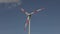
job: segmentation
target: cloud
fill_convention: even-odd
[[[0,3],[16,3],[20,1],[21,0],[0,0]]]
[[[6,7],[10,8],[20,6],[22,2],[20,1],[22,0],[0,0],[0,4],[1,6],[0,7],[4,8],[4,7],[8,8]]]

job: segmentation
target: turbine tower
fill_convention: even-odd
[[[28,34],[30,34],[30,27],[31,15],[35,14],[45,9],[45,8],[38,9],[30,13],[26,12],[22,7],[21,10],[24,14],[26,14],[27,17],[26,22],[24,27],[24,31],[26,31],[26,28],[28,24]]]

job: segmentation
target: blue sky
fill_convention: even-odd
[[[31,12],[31,11],[42,7],[47,8],[41,12],[40,12],[37,14],[32,15],[31,22],[31,34],[60,34],[60,0],[21,0],[22,2],[22,4],[18,7],[12,8],[0,8],[0,34],[28,34],[28,29],[28,27],[26,32],[24,32],[24,26],[26,18],[26,14],[25,16],[21,11],[20,8],[24,8],[24,9],[28,11],[26,12]],[[49,14],[47,16],[44,14]],[[1,4],[0,6],[1,7]]]

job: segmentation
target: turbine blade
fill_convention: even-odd
[[[30,13],[33,14],[38,13],[39,12],[45,9],[46,8],[43,8],[36,10]]]
[[[24,14],[25,12],[25,11],[22,7],[21,10]]]
[[[26,31],[26,28],[29,24],[29,20],[30,22],[31,15],[29,15],[26,20],[25,26],[24,27],[24,31]]]
[[[27,17],[26,22],[24,27],[24,31],[26,31],[26,28],[29,23],[29,19]]]
[[[28,15],[30,13],[26,12],[22,7],[21,10],[24,14]]]
[[[39,12],[45,9],[46,8],[43,8],[36,10],[36,12]]]

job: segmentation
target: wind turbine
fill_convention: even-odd
[[[26,12],[22,7],[21,10],[24,14],[28,15],[27,16],[26,23],[25,22],[24,30],[26,31],[27,24],[28,26],[29,24],[28,29],[28,34],[30,34],[30,27],[31,15],[35,14],[45,9],[45,8],[38,9],[30,13]]]

